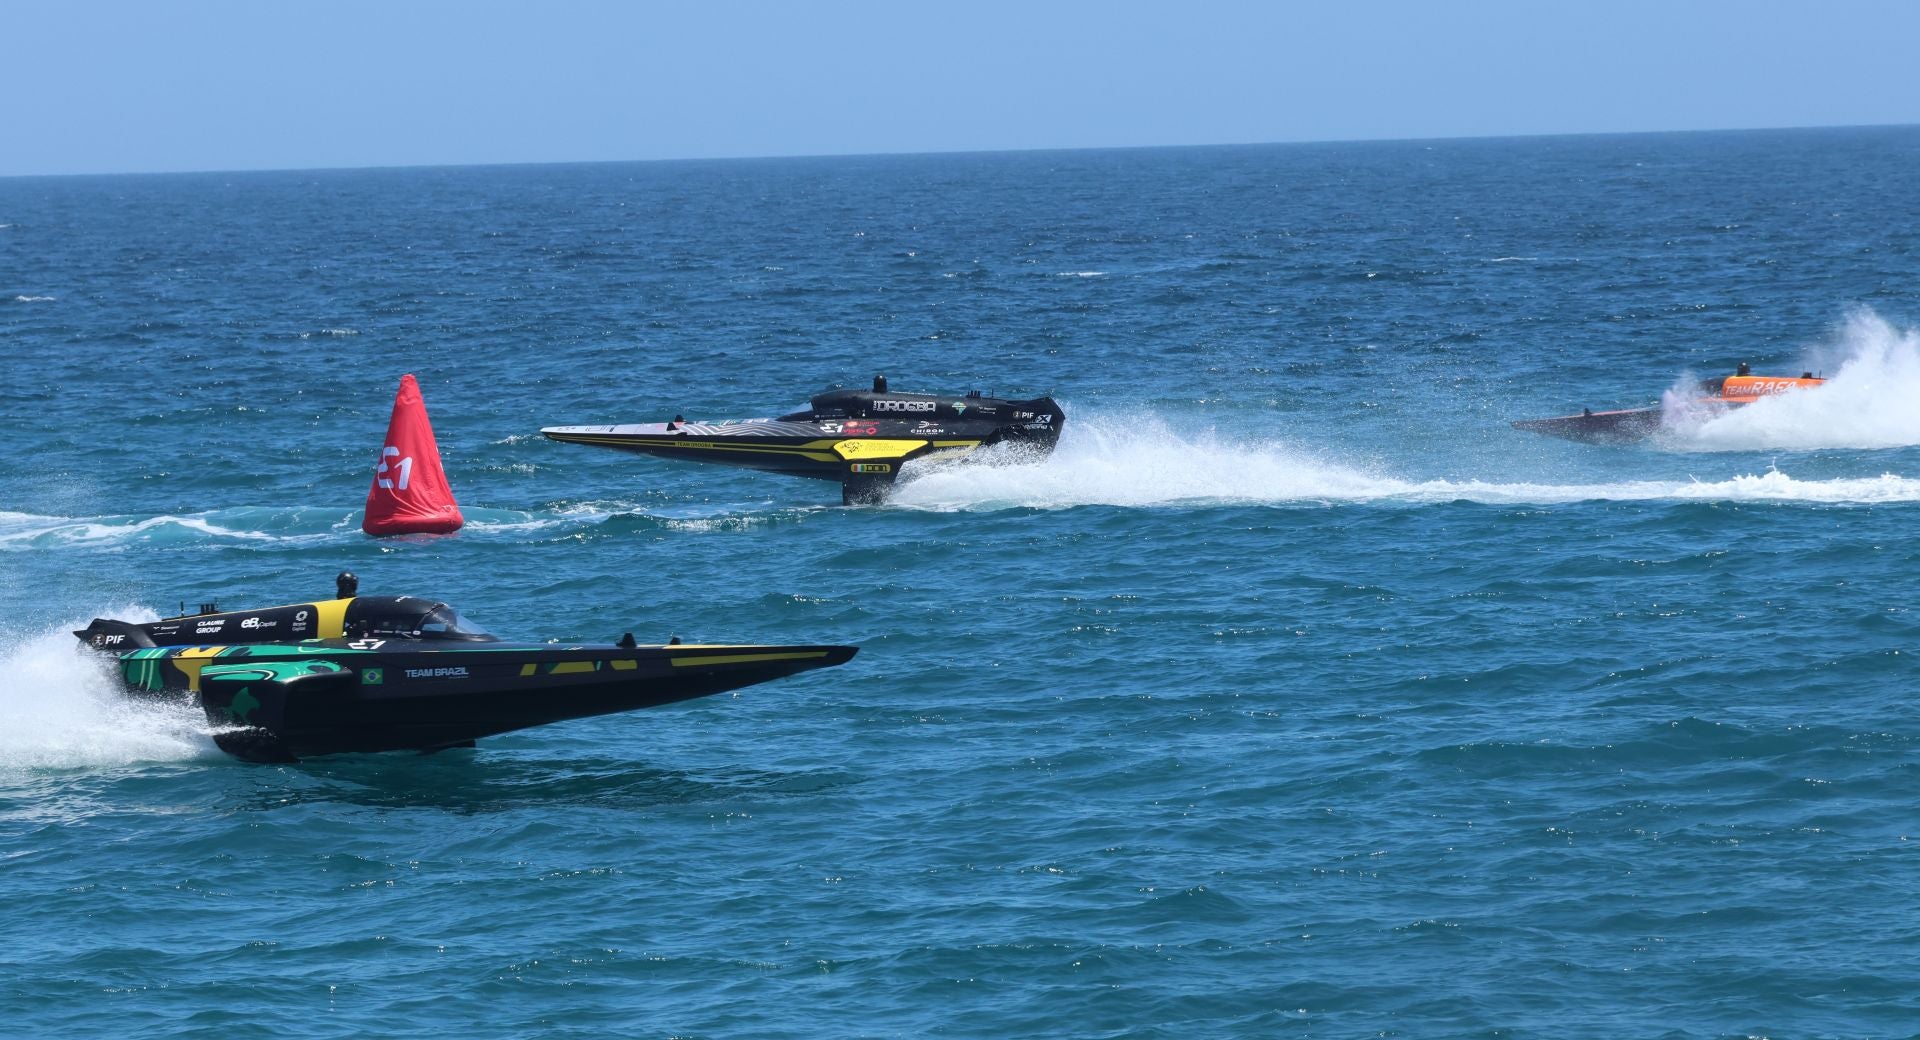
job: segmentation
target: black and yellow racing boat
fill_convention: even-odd
[[[1050,397],[1020,400],[985,397],[977,392],[961,397],[889,392],[884,376],[876,377],[872,390],[835,390],[812,397],[809,408],[775,418],[690,422],[678,417],[668,423],[548,427],[540,431],[550,439],[676,459],[710,462],[841,482],[845,504],[877,501],[885,495],[908,461],[964,456],[988,445],[1021,445],[1043,455],[1054,450],[1064,419],[1061,407]]]
[[[122,679],[132,691],[197,697],[221,749],[250,761],[288,761],[332,753],[404,750],[430,751],[471,745],[476,739],[553,722],[652,707],[743,687],[850,660],[857,647],[820,645],[637,645],[630,636],[613,645],[526,644],[501,642],[442,602],[408,596],[356,596],[225,614],[210,606],[201,612],[144,624],[99,618],[75,633],[87,646],[115,656]]]

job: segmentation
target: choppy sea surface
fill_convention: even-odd
[[[0,180],[0,1021],[13,1036],[345,1037],[437,1030],[498,1037],[1888,1037],[1920,1034],[1920,224],[1920,128],[1190,149]],[[522,731],[460,751],[249,766],[223,757],[190,707],[126,701],[66,632],[97,615],[150,617],[214,598],[229,608],[325,598],[343,568],[368,591],[436,595],[511,638],[859,643],[850,665],[680,706]],[[541,440],[540,425],[773,415],[884,371],[896,389],[1057,394],[1069,417],[1056,455],[913,472],[889,505],[841,509],[833,485],[625,456]],[[453,537],[371,541],[356,528],[397,379],[417,373],[469,527]],[[1594,448],[1513,431],[1510,420],[1648,403],[1744,360],[1761,372],[1822,372],[1826,388],[1688,422],[1642,446]]]

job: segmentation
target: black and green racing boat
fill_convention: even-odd
[[[194,696],[212,725],[217,746],[243,760],[284,762],[333,753],[403,750],[431,751],[471,745],[476,739],[559,721],[647,708],[727,691],[846,662],[858,651],[851,646],[636,644],[630,634],[614,645],[505,643],[437,599],[363,595],[224,614],[211,604],[198,613],[141,623],[99,618],[74,634],[88,647],[116,657],[121,678],[132,692]]]

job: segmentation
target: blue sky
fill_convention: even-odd
[[[0,0],[0,175],[613,160],[1439,137],[1920,122],[1920,90],[1911,62],[1920,37],[1920,4],[1890,0],[1590,2],[1088,2],[589,2],[501,3],[484,0],[181,0],[170,2]]]

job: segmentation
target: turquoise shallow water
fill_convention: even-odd
[[[1920,235],[1903,216],[1920,186],[1920,130],[1876,130],[551,167],[0,180],[0,1020],[19,1035],[336,1037],[435,1026],[483,1036],[1912,1036],[1917,1029],[1915,797],[1920,488]],[[435,594],[513,638],[857,642],[850,665],[672,708],[530,730],[443,755],[337,757],[281,768],[228,761],[187,708],[125,703],[64,631],[96,615],[314,598],[346,567],[371,591]],[[1054,458],[920,472],[884,507],[839,509],[831,485],[624,457],[541,441],[541,424],[774,414],[883,370],[898,388],[1056,393],[1070,418]],[[1820,393],[1693,424],[1643,448],[1588,448],[1513,432],[1508,420],[1645,402],[1738,362],[1836,377]],[[469,527],[453,538],[368,541],[356,527],[395,381],[417,372]]]

